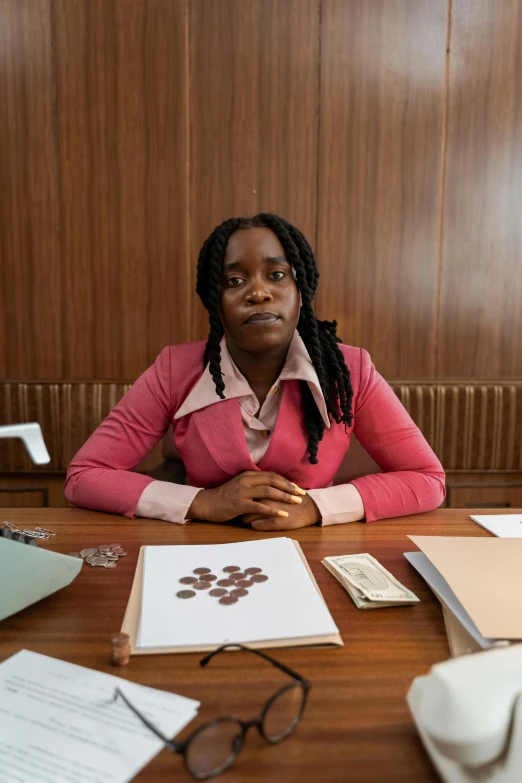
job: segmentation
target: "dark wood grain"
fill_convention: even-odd
[[[188,339],[187,165],[186,8],[185,0],[55,0],[54,22],[56,70],[61,239],[64,286],[64,370],[66,378],[136,378],[167,344]]]
[[[195,260],[205,238],[221,220],[234,216],[255,214],[260,211],[275,211],[293,222],[313,241],[316,223],[317,114],[318,102],[319,36],[319,1],[314,0],[193,0],[190,4],[191,257]],[[202,339],[208,332],[206,315],[197,301],[194,306],[192,322],[195,336]]]
[[[50,379],[62,377],[61,317],[61,281],[58,247],[58,215],[55,142],[53,111],[54,104],[50,0],[1,0],[0,5],[0,361],[0,376],[6,377]]]
[[[447,3],[430,0],[371,0],[323,0],[319,161],[318,252],[321,274],[317,300],[318,312],[324,317],[337,319],[343,341],[369,349],[379,370],[388,377],[421,378],[433,376],[440,213],[440,193],[447,22]]]
[[[49,505],[46,501],[46,494],[45,487],[35,487],[24,485],[14,486],[8,481],[4,481],[0,479],[0,508],[25,507],[31,508]]]
[[[519,208],[522,198],[522,180],[518,167],[522,152],[522,0],[483,0],[476,2],[452,0],[446,176],[440,310],[438,374],[442,377],[480,377],[517,378],[522,375],[522,341],[516,337],[522,330],[522,225]]]
[[[499,513],[502,513],[502,508],[516,508],[522,506],[522,477],[518,476],[518,486],[514,486],[506,483],[500,486],[481,486],[477,483],[470,481],[468,485],[451,487],[449,493],[452,508],[464,508],[477,507],[496,508],[500,509]]]
[[[340,649],[283,649],[276,656],[312,681],[311,699],[304,720],[292,738],[276,747],[266,747],[257,736],[250,736],[238,763],[222,777],[222,781],[286,781],[342,783],[351,780],[358,783],[435,783],[438,779],[420,744],[404,699],[413,678],[426,673],[431,665],[449,657],[440,606],[428,588],[403,557],[403,552],[415,549],[407,534],[485,536],[486,531],[470,522],[467,511],[441,510],[424,515],[369,524],[355,524],[293,531],[290,536],[299,541],[346,645]],[[203,701],[198,720],[234,712],[246,718],[254,715],[268,694],[281,683],[276,673],[243,653],[224,655],[203,671],[198,666],[198,655],[136,656],[125,669],[113,669],[108,662],[110,633],[120,629],[140,546],[151,544],[204,544],[247,540],[262,537],[247,528],[196,523],[181,526],[141,519],[132,520],[78,509],[15,509],[2,512],[9,521],[30,526],[39,524],[57,531],[57,537],[44,545],[62,553],[119,541],[129,554],[113,571],[85,566],[72,585],[1,623],[0,661],[23,647]],[[366,612],[358,611],[342,588],[319,562],[326,556],[368,551],[418,595],[422,603],[412,607]],[[164,751],[135,779],[148,783],[178,779],[189,780],[179,760]]]
[[[23,380],[70,379],[134,380],[164,345],[206,335],[206,318],[193,290],[196,256],[205,235],[224,217],[267,209],[280,212],[301,227],[316,248],[322,274],[317,301],[319,315],[337,319],[343,340],[367,348],[387,378],[519,378],[522,374],[522,276],[519,271],[522,239],[518,210],[522,189],[516,167],[522,153],[522,0],[234,0],[0,0],[0,376]]]
[[[51,507],[71,507],[64,495],[64,488],[65,472],[41,472],[36,470],[29,473],[16,473],[0,472],[0,506],[5,507],[36,507],[41,505]]]

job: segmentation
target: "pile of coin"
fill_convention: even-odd
[[[111,545],[101,545],[96,548],[86,548],[78,552],[70,552],[69,556],[83,559],[93,567],[115,568],[119,559],[126,556],[127,552],[123,550],[120,544],[113,544]]]
[[[262,573],[262,569],[257,567],[249,567],[242,570],[239,566],[231,565],[223,568],[224,578],[218,579],[218,576],[212,573],[209,567],[198,567],[193,570],[194,575],[182,577],[179,582],[184,585],[189,585],[191,589],[185,589],[177,592],[177,598],[188,599],[196,596],[196,591],[209,591],[208,595],[219,599],[219,603],[223,605],[231,605],[237,603],[239,599],[247,596],[251,587],[255,584],[267,581],[269,577]],[[213,586],[212,582],[216,582],[216,586]]]

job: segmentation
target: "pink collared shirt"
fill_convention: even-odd
[[[268,448],[278,415],[281,397],[281,385],[287,380],[305,381],[308,385],[326,427],[331,426],[319,381],[310,357],[302,339],[296,330],[293,336],[282,372],[270,390],[262,406],[249,385],[232,360],[225,339],[221,344],[221,368],[225,385],[225,400],[238,398],[249,455],[254,463],[258,464]],[[185,523],[188,509],[201,488],[155,480],[144,489],[136,509],[136,515],[149,518],[157,518],[176,523]],[[312,489],[307,491],[318,507],[323,525],[335,524],[361,520],[365,516],[363,501],[355,485],[348,483],[321,489]],[[220,401],[208,365],[201,377],[174,416],[175,420]]]

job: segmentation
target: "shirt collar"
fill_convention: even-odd
[[[307,383],[326,427],[331,427],[324,398],[320,385],[318,377],[307,350],[301,337],[296,330],[292,338],[284,367],[274,386],[285,380],[299,380]],[[221,401],[216,391],[208,364],[202,375],[173,417],[177,419]],[[254,394],[246,379],[240,372],[232,360],[225,339],[221,343],[221,367],[225,387],[224,391],[225,399],[243,398]]]

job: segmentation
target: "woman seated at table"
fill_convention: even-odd
[[[375,369],[366,350],[341,344],[336,334],[336,323],[315,318],[312,303],[319,275],[311,247],[298,229],[274,214],[260,214],[251,219],[231,218],[216,228],[204,243],[198,259],[197,292],[209,314],[210,332],[207,341],[167,346],[73,458],[68,470],[65,488],[66,499],[79,506],[120,514],[162,519],[182,523],[189,519],[223,522],[239,517],[256,530],[268,531],[385,518],[428,511],[440,506],[445,494],[444,472],[438,459],[392,390]],[[186,469],[188,484],[166,483],[132,471],[162,438],[172,423],[175,447]],[[333,487],[333,481],[354,436],[382,470]]]

